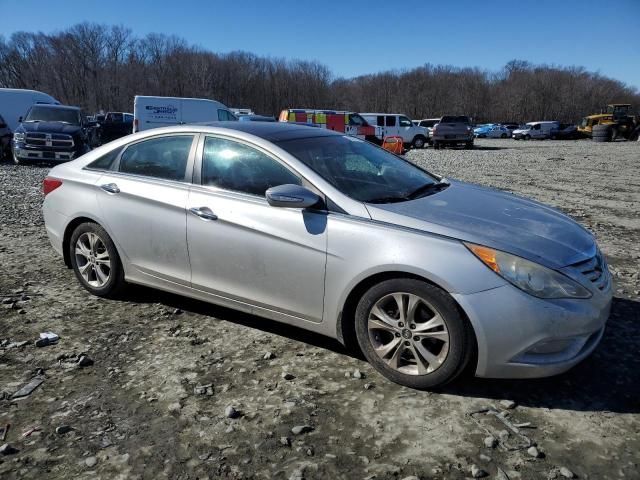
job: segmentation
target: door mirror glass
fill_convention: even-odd
[[[20,124],[23,120],[23,118],[21,115],[18,119],[18,121]]]
[[[287,184],[269,188],[265,194],[267,200],[270,205],[276,207],[303,208],[311,207],[319,202],[320,198],[318,195],[305,187],[298,185],[288,184]]]

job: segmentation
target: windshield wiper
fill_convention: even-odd
[[[425,184],[419,187],[407,195],[405,199],[411,200],[426,196],[431,194],[442,190],[446,188],[450,185],[448,181],[443,178],[439,182],[435,183],[431,183]]]

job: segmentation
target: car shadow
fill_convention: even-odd
[[[250,314],[237,310],[216,305],[206,302],[138,285],[129,285],[121,300],[139,303],[159,303],[165,306],[191,313],[198,314],[260,330],[264,332],[284,337],[364,361],[365,359],[361,352],[346,348],[338,341],[329,337],[297,327]]]
[[[602,341],[593,354],[568,372],[550,378],[520,380],[486,379],[474,377],[472,372],[468,372],[439,392],[471,398],[495,400],[510,399],[524,406],[580,411],[592,411],[626,413],[640,413],[640,320],[640,302],[616,297],[613,301],[611,313]],[[166,306],[231,322],[304,343],[363,361],[364,357],[358,349],[347,348],[336,340],[299,328],[253,315],[145,287],[136,286],[130,289],[124,300],[147,303],[160,303]],[[386,391],[403,388],[389,382],[384,387]]]

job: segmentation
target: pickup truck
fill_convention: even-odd
[[[75,159],[90,150],[87,135],[85,118],[78,107],[44,104],[35,104],[30,109],[24,119],[20,117],[19,124],[14,133],[12,142],[13,161],[17,164],[24,163],[34,160],[55,161],[62,162]]]
[[[453,146],[463,144],[466,149],[472,149],[474,142],[474,133],[469,116],[443,116],[437,124],[433,128],[432,144],[435,150],[445,146]]]
[[[130,113],[118,112],[108,112],[103,122],[99,123],[99,130],[100,143],[104,144],[132,133],[134,116]]]

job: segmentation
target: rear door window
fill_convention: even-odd
[[[185,181],[186,168],[193,139],[193,135],[176,135],[174,136],[165,136],[142,141],[128,146],[120,157],[119,172],[177,181]]]
[[[385,116],[385,125],[388,127],[394,127],[396,124],[396,117],[392,115],[389,115]]]

